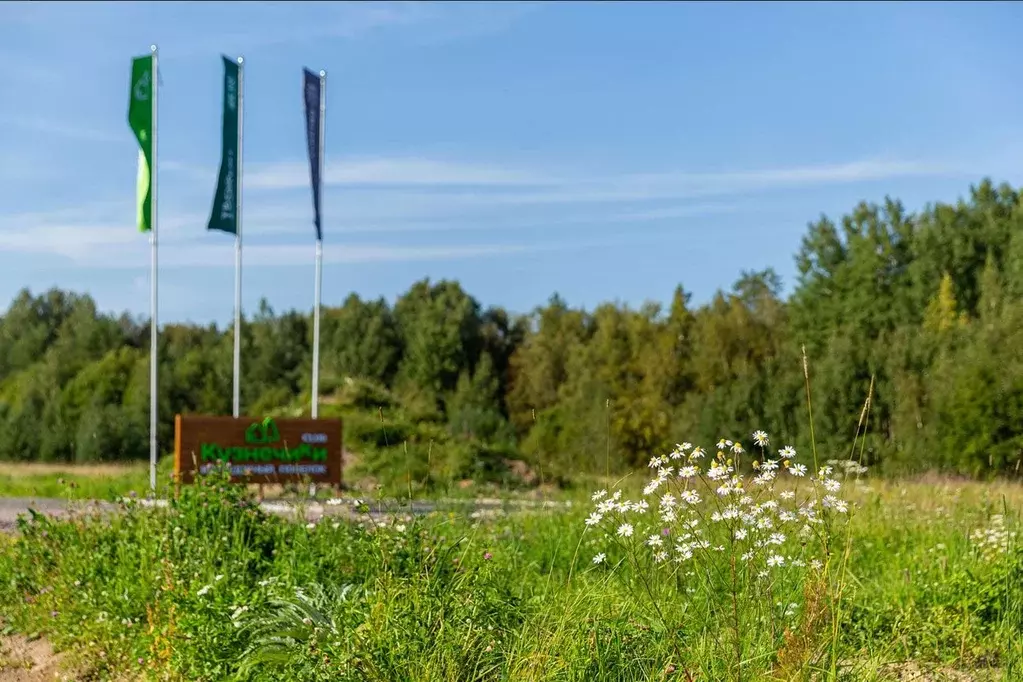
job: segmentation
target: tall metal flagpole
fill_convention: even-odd
[[[315,250],[315,274],[314,307],[313,352],[311,415],[314,420],[318,417],[318,385],[319,373],[320,317],[322,278],[322,243],[321,234],[317,234]],[[319,188],[321,207],[323,198],[322,192],[324,167],[325,111],[325,95],[326,71],[320,70],[320,77],[319,155]]]
[[[243,130],[244,92],[243,57],[238,57],[237,109],[238,113],[236,184],[235,198],[236,202],[235,266],[234,354],[233,361],[233,416],[237,419],[240,415],[240,379],[242,283],[242,185],[243,163]]]
[[[158,109],[158,62],[157,47],[154,43],[151,47],[152,57],[152,71],[151,104],[152,108],[151,189],[150,241],[151,245],[151,313],[150,350],[150,481],[151,489],[155,494],[157,483],[157,468],[158,446],[157,440],[158,412],[157,392],[158,362],[158,243],[157,235],[158,159],[158,125],[157,121]]]

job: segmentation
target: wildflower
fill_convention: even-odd
[[[656,491],[664,479],[658,478],[651,480],[644,488],[642,493],[645,495],[649,495]]]
[[[695,447],[688,457],[693,460],[704,458],[705,454],[704,450],[700,447]]]
[[[197,596],[203,596],[208,593],[211,588],[211,585],[206,585],[197,591]]]
[[[779,497],[786,500],[790,500],[795,498],[795,491],[783,491],[779,493]]]
[[[661,511],[661,520],[666,523],[670,523],[676,520],[677,517],[674,508],[669,508]]]
[[[804,477],[808,469],[805,465],[797,463],[789,467],[788,471],[791,475],[799,477]]]
[[[737,540],[742,540],[746,538],[748,533],[746,529],[740,528],[735,530],[734,537]]]
[[[492,553],[488,551],[486,551],[483,555],[483,560],[488,561],[492,559]]]
[[[734,455],[742,455],[745,451],[740,443],[736,442],[736,443],[732,444],[731,448],[730,448]]]
[[[783,556],[777,554],[773,554],[767,558],[766,562],[769,567],[779,567],[784,566],[785,560]]]
[[[671,493],[667,493],[661,497],[660,503],[662,507],[669,508],[674,507],[676,503],[676,499]]]
[[[678,474],[679,478],[691,478],[697,475],[698,471],[697,467],[690,465],[679,468]]]
[[[308,529],[311,530],[315,529],[316,525],[314,522],[311,522],[306,525],[307,530]]]
[[[772,472],[778,469],[778,460],[767,459],[760,467],[766,472]]]
[[[733,445],[732,441],[724,439],[720,439],[716,446],[718,450],[723,450]]]
[[[695,505],[700,503],[701,499],[698,493],[694,491],[690,490],[686,490],[679,493],[680,500],[684,502],[691,505]]]
[[[633,533],[633,525],[626,523],[622,523],[617,530],[617,534],[622,537],[631,537]]]
[[[656,562],[660,563],[667,559],[668,555],[665,551],[660,551],[655,553],[653,557]]]
[[[591,497],[592,501],[596,502],[604,498],[607,494],[607,490],[600,490],[593,493]]]
[[[706,475],[710,480],[715,481],[725,477],[732,471],[731,467],[722,466],[715,462],[708,471]]]
[[[585,522],[587,526],[592,526],[600,523],[602,519],[602,515],[597,512],[592,512],[587,518]]]
[[[767,433],[761,430],[757,430],[751,435],[755,443],[762,448],[769,444],[769,439]]]
[[[786,538],[784,534],[775,532],[767,540],[768,544],[780,545],[784,543]]]
[[[823,487],[830,492],[837,492],[841,488],[841,484],[838,480],[832,479],[826,479],[822,481]]]
[[[594,565],[603,563],[607,556],[603,553],[599,553],[594,556],[592,561]]]
[[[646,544],[652,547],[660,547],[663,543],[661,537],[655,534],[648,537]]]
[[[823,563],[817,559],[813,559],[810,563],[811,568],[818,571],[823,568]]]

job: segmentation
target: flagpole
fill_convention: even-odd
[[[312,399],[311,416],[314,420],[318,417],[319,348],[320,344],[320,316],[322,281],[322,228],[317,237],[315,249],[314,325],[313,338]],[[323,198],[322,192],[324,167],[325,110],[326,70],[320,70],[320,106],[319,129],[319,192],[321,207]]]
[[[233,416],[237,419],[240,415],[240,377],[242,284],[242,197],[243,151],[243,130],[244,92],[243,57],[238,57],[238,85],[237,100],[238,120],[236,178],[236,190],[235,195],[236,209],[235,260],[235,286],[233,384]]]
[[[152,108],[151,175],[150,235],[151,253],[151,302],[150,359],[150,483],[151,489],[155,494],[157,483],[157,467],[158,447],[157,438],[158,416],[157,390],[158,374],[158,249],[157,229],[158,165],[157,159],[158,131],[157,117],[158,113],[158,60],[157,47],[154,43],[151,47],[152,57],[152,71],[151,104]]]

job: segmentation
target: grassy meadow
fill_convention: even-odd
[[[0,497],[37,498],[65,498],[77,500],[106,499],[127,495],[134,491],[140,492],[149,489],[149,465],[142,463],[120,464],[99,464],[83,465],[28,462],[0,462]],[[160,471],[167,469],[168,460]]]
[[[44,637],[65,653],[80,679],[239,680],[837,680],[1021,680],[1023,675],[1023,557],[1016,538],[1023,492],[1016,484],[943,479],[884,481],[841,466],[811,467],[804,475],[784,450],[774,456],[708,448],[706,460],[678,450],[602,493],[564,493],[568,508],[407,516],[399,507],[383,518],[354,502],[355,523],[329,518],[300,524],[263,513],[246,490],[212,480],[186,488],[164,509],[122,502],[122,513],[103,519],[86,512],[67,521],[32,515],[13,534],[0,536],[0,614],[5,632]],[[742,479],[728,470],[753,467]]]

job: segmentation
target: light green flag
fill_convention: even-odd
[[[151,217],[151,198],[152,194],[151,179],[153,120],[153,55],[133,58],[128,122],[139,143],[138,177],[137,182],[137,226],[142,233],[152,230]]]

